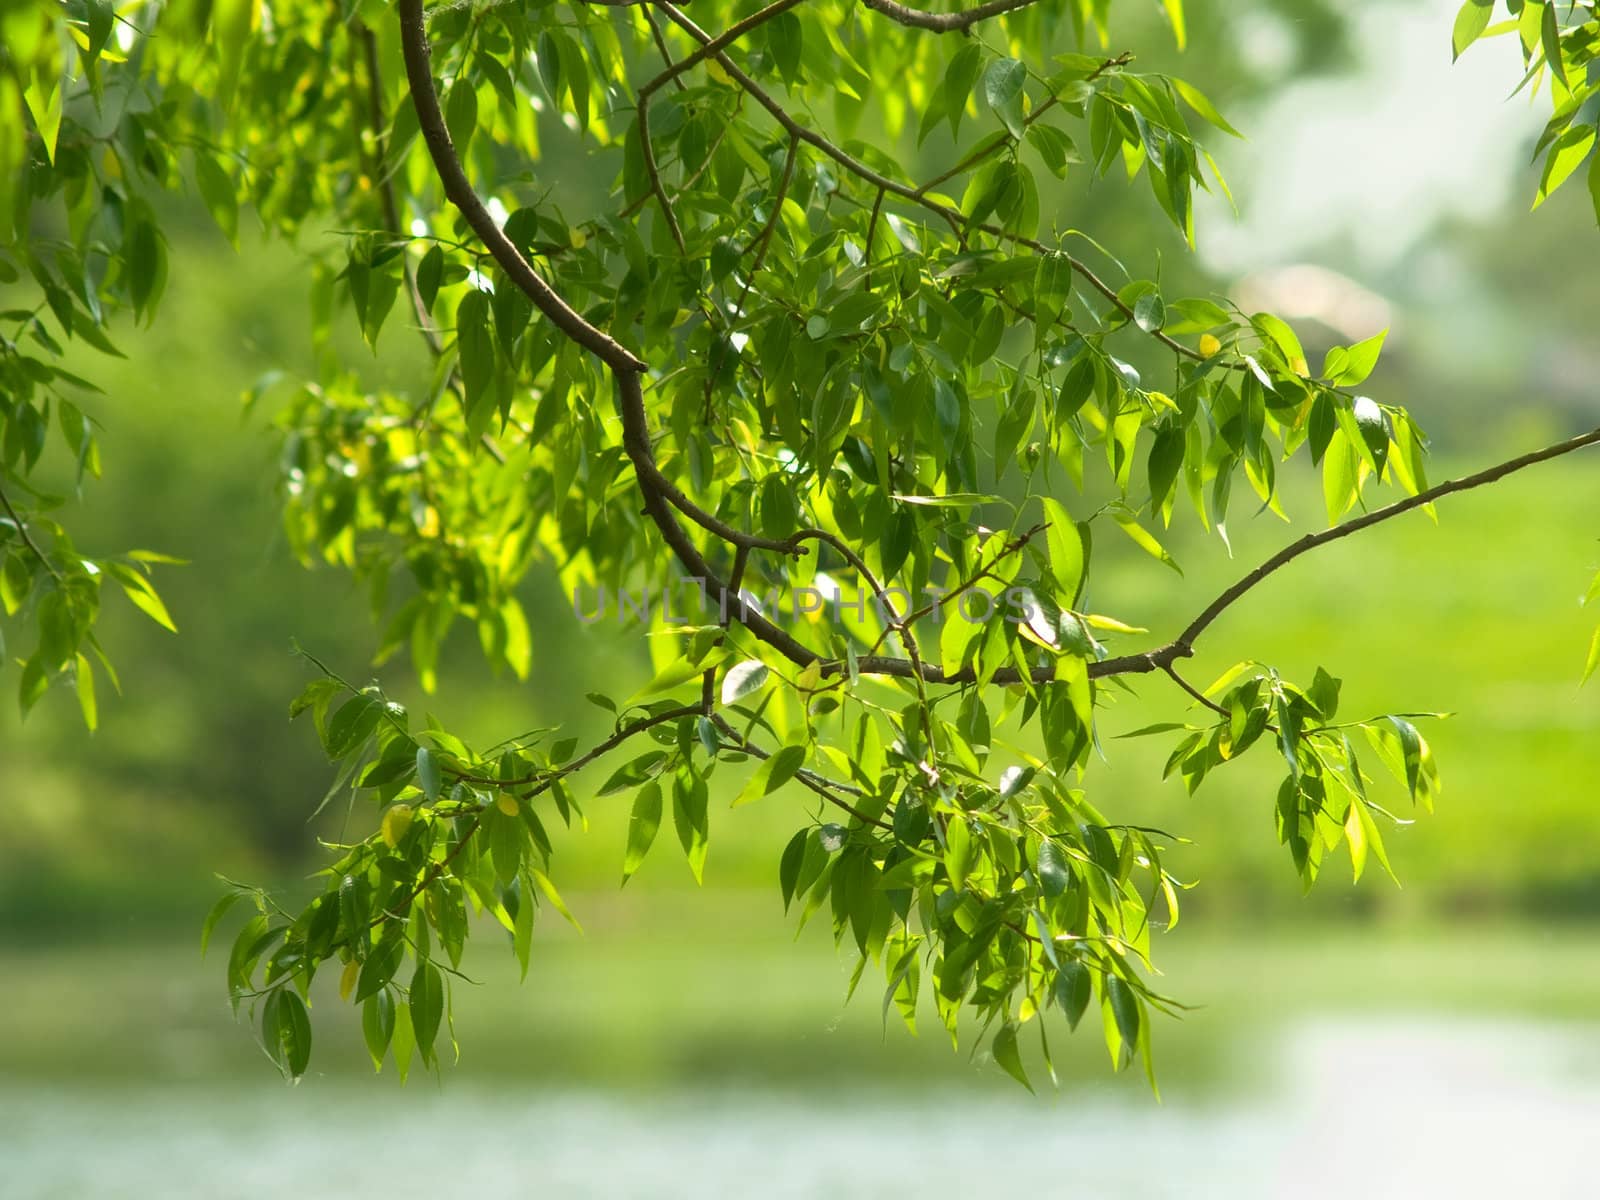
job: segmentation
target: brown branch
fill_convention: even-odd
[[[2,488],[0,488],[0,503],[15,529],[23,545],[41,564],[57,583],[62,582],[62,576],[54,565],[33,540],[28,529]]]
[[[1223,717],[1231,716],[1230,711],[1201,692],[1180,675],[1171,662],[1163,664],[1162,668],[1177,686],[1200,705]]]
[[[912,188],[880,174],[797,120],[770,94],[721,51],[712,51],[710,47],[716,41],[681,10],[667,0],[655,0],[672,21],[701,43],[704,50],[792,136],[817,148],[861,179],[901,197],[924,205],[949,220],[953,210],[918,198]],[[955,222],[958,229],[963,218],[955,212]]]
[[[806,768],[796,770],[794,778],[827,802],[864,823],[892,833],[892,826],[868,815],[840,796],[836,792],[860,796],[861,790],[853,785],[830,779]],[[714,714],[711,719],[721,733],[731,740],[735,749],[763,760],[770,758],[770,753],[740,735],[721,714]]]
[[[510,278],[561,331],[612,369],[619,391],[624,446],[639,479],[645,509],[680,562],[723,605],[733,602],[741,625],[801,668],[818,661],[826,675],[843,672],[845,663],[825,659],[760,614],[749,610],[732,588],[717,577],[676,518],[675,509],[734,546],[795,553],[794,545],[742,533],[698,508],[658,469],[653,456],[641,380],[647,365],[610,336],[587,322],[535,271],[498,228],[472,188],[451,143],[432,80],[422,0],[399,0],[400,23],[408,76],[421,131],[447,194]],[[1313,549],[1451,494],[1488,484],[1524,468],[1600,442],[1600,428],[1588,434],[1523,456],[1462,479],[1451,481],[1337,527],[1309,535],[1286,547],[1224,592],[1172,642],[1149,651],[1088,663],[1088,675],[1096,678],[1154,672],[1192,654],[1192,642],[1229,607],[1274,571]],[[946,218],[960,234],[966,228],[961,213],[877,172],[800,123],[720,50],[733,39],[710,37],[669,0],[652,0],[672,21],[702,44],[703,53],[680,62],[678,68],[711,57],[795,139],[813,145],[863,181]],[[905,659],[866,656],[856,662],[859,673],[917,679],[920,685],[976,683],[974,669],[951,672]],[[1132,312],[1111,287],[1070,255],[1071,267],[1127,316]],[[978,230],[1046,255],[1058,252],[1042,243],[986,224]],[[1017,668],[1000,668],[988,680],[1003,686],[1023,678]],[[1199,358],[1199,353],[1157,331],[1155,338],[1184,356]],[[1026,672],[1031,680],[1048,683],[1055,675],[1049,663]],[[747,32],[753,17],[735,27]]]
[[[866,243],[863,256],[863,267],[865,268],[864,287],[871,288],[871,275],[870,268],[873,250],[873,245],[886,192],[880,187],[876,192],[868,223],[866,235]]]
[[[793,535],[791,542],[797,546],[808,540],[815,540],[830,546],[844,558],[872,590],[886,628],[895,631],[905,651],[917,691],[920,714],[927,743],[928,767],[936,780],[938,775],[936,743],[932,709],[926,687],[926,671],[915,635],[910,629],[906,618],[897,614],[884,587],[876,578],[863,558],[839,536],[821,528],[805,528]]]
[[[981,565],[978,571],[951,590],[938,597],[935,602],[918,609],[907,617],[908,624],[931,614],[936,608],[952,602],[986,578],[991,578],[993,570],[1000,562],[1023,549],[1039,534],[1048,529],[1049,522],[1040,522],[1008,541],[988,562]]]
[[[564,778],[586,766],[638,733],[682,717],[696,715],[698,710],[692,706],[681,706],[641,719],[621,728],[577,759],[543,777],[529,792],[519,794],[523,800],[532,800]],[[484,811],[480,809],[458,840],[457,845],[431,869],[399,906],[398,912],[387,911],[374,919],[371,925],[376,926],[386,919],[403,915],[422,893],[443,874],[481,825]]]
[[[721,51],[761,25],[790,9],[798,6],[804,0],[774,0],[774,2],[739,21],[715,38],[704,39],[701,47],[676,63],[669,62],[665,69],[639,88],[638,95],[641,101],[670,81],[712,56],[721,57]]]
[[[964,215],[957,209],[928,197],[919,189],[880,174],[833,143],[829,139],[799,122],[770,94],[723,53],[711,54],[733,79],[764,108],[789,134],[817,148],[860,180],[940,216],[961,236],[969,225]],[[1071,268],[1127,318],[1133,318],[1133,308],[1120,299],[1116,289],[1099,277],[1086,263],[1070,255],[1066,256]],[[1061,253],[1040,241],[984,222],[971,228],[1043,255]],[[668,0],[654,0],[666,15],[708,49],[714,39]],[[1177,353],[1198,362],[1205,356],[1158,330],[1150,334],[1153,339]]]
[[[798,141],[791,137],[787,144],[786,156],[777,191],[774,195],[772,210],[757,237],[745,253],[754,255],[750,269],[746,272],[739,300],[735,307],[735,318],[742,317],[746,300],[754,279],[762,268],[773,236],[780,221],[782,211],[792,180],[797,157]]]
[[[422,135],[446,194],[512,282],[526,294],[543,315],[565,335],[619,373],[636,373],[646,369],[645,363],[610,336],[585,320],[527,261],[494,220],[468,180],[445,123],[431,72],[431,55],[422,0],[399,0],[398,9],[407,76]]]
[[[649,7],[645,5],[641,10],[650,28],[655,43],[664,63],[670,68],[674,65],[664,34],[659,21]],[[681,78],[681,74],[674,73],[672,79],[679,91],[687,91],[687,86]]]
[[[447,195],[510,279],[563,334],[610,367],[617,380],[623,403],[624,439],[652,515],[673,547],[688,546],[694,560],[679,556],[692,573],[714,578],[705,566],[669,510],[674,507],[706,529],[734,545],[782,551],[785,543],[744,533],[696,507],[656,466],[650,444],[640,378],[648,365],[608,334],[588,322],[531,266],[496,223],[467,178],[441,112],[432,75],[423,0],[400,0],[398,8],[407,76],[423,139]]]
[[[755,253],[749,270],[744,272],[739,296],[734,306],[729,333],[731,338],[731,324],[743,318],[746,303],[756,275],[760,272],[779,221],[791,184],[797,157],[798,141],[791,137],[788,142],[786,156],[778,188],[773,198],[772,209],[757,236],[746,250],[745,254]],[[705,404],[708,421],[712,417],[711,406],[713,384],[721,370],[726,353],[726,343],[719,343],[716,356],[707,375],[705,393]]]
[[[647,94],[641,91],[638,98],[637,115],[641,154],[650,187],[658,202],[670,233],[681,256],[687,257],[688,251],[682,231],[661,179],[651,139],[649,127],[649,107]]]
[[[673,494],[681,495],[655,464],[650,451],[648,427],[639,376],[632,372],[616,372],[615,377],[620,393],[619,406],[622,414],[624,447],[640,479],[645,511],[657,526],[665,542],[691,577],[705,581],[706,592],[718,602],[720,612],[728,605],[736,606],[739,621],[759,639],[770,644],[798,665],[805,666],[819,656],[781,629],[745,606],[736,592],[718,577],[673,514]],[[787,542],[755,537],[729,529],[728,541],[792,555],[796,553]]]
[[[989,18],[1028,7],[1038,0],[990,0],[969,10],[949,13],[931,13],[909,7],[892,0],[862,0],[864,6],[903,25],[937,33],[964,32],[973,25]]]
[[[1511,459],[1468,476],[1450,480],[1337,526],[1306,535],[1274,554],[1219,595],[1171,642],[1150,654],[1154,669],[1191,654],[1194,641],[1226,610],[1274,572],[1308,552],[1424,506],[1446,496],[1488,485],[1526,468],[1600,443],[1600,427],[1590,432]]]
[[[918,195],[924,195],[940,185],[970,169],[994,154],[1001,147],[1018,142],[1008,131],[1003,130],[993,142],[972,151],[955,165],[917,188]],[[1089,83],[1111,69],[1127,65],[1133,57],[1130,51],[1105,60],[1081,82]],[[1026,116],[1023,122],[1024,128],[1031,126],[1059,103],[1059,96],[1052,95]]]

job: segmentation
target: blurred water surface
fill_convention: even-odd
[[[1183,1087],[1162,1104],[1092,1088],[1043,1099],[957,1089],[892,1094],[857,1085],[836,1092],[673,1088],[642,1094],[448,1083],[442,1093],[424,1085],[376,1105],[370,1091],[346,1081],[311,1080],[292,1090],[270,1084],[0,1087],[0,1192],[17,1200],[93,1197],[414,1197],[498,1193],[585,1197],[761,1196],[774,1198],[992,1195],[999,1180],[1007,1193],[1127,1198],[1426,1197],[1592,1197],[1591,1149],[1600,1111],[1600,1026],[1501,1019],[1419,1017],[1398,1013],[1379,1019],[1307,1019],[1256,1045],[1267,1074],[1242,1090]]]

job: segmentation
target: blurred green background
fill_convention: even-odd
[[[1048,1149],[1018,1183],[1074,1160],[1102,1195],[1224,1194],[1243,1195],[1334,1194],[1350,1167],[1300,1173],[1343,1133],[1391,1168],[1376,1194],[1492,1195],[1499,1158],[1471,1144],[1473,1121],[1549,1143],[1536,1174],[1556,1196],[1574,1175],[1564,1131],[1600,1111],[1592,1022],[1600,984],[1599,690],[1576,686],[1594,620],[1576,602],[1600,563],[1600,472],[1586,455],[1558,463],[1335,545],[1286,569],[1212,628],[1189,675],[1200,684],[1247,656],[1307,679],[1318,664],[1344,679],[1346,711],[1451,710],[1425,727],[1445,777],[1440,808],[1388,837],[1399,888],[1375,870],[1355,888],[1337,862],[1307,898],[1273,832],[1274,764],[1243,761],[1191,797],[1158,779],[1168,745],[1109,736],[1182,712],[1181,695],[1150,681],[1106,711],[1095,796],[1105,810],[1193,838],[1171,861],[1196,887],[1177,930],[1156,940],[1168,990],[1199,1008],[1156,1032],[1167,1105],[1156,1111],[1140,1080],[1112,1078],[1096,1035],[1053,1038],[1064,1092],[1031,1102],[989,1064],[952,1053],[931,1014],[919,1039],[883,1025],[872,977],[846,1006],[847,961],[819,927],[796,938],[776,890],[776,858],[804,810],[787,794],[735,811],[714,807],[705,887],[697,888],[668,834],[627,889],[617,889],[627,812],[607,800],[557,846],[559,878],[586,934],[544,921],[525,985],[485,929],[454,998],[463,1057],[440,1084],[371,1079],[354,1019],[320,1018],[312,1078],[288,1094],[227,1007],[221,960],[199,960],[198,925],[225,875],[295,890],[318,864],[313,836],[370,813],[306,820],[330,781],[310,728],[286,721],[286,704],[309,677],[293,639],[349,677],[368,678],[374,637],[363,599],[337,571],[296,568],[276,527],[275,444],[262,412],[246,416],[239,398],[268,367],[311,368],[304,267],[284,248],[250,243],[236,256],[196,212],[173,249],[168,299],[152,328],[123,332],[124,361],[94,361],[107,474],[68,515],[86,549],[146,546],[194,560],[160,579],[180,637],[114,605],[101,632],[124,683],[86,740],[70,695],[52,695],[25,726],[0,706],[5,805],[0,845],[0,1159],[30,1196],[176,1194],[162,1138],[233,1182],[195,1195],[267,1194],[256,1156],[299,1154],[310,1194],[418,1194],[457,1183],[546,1179],[555,1194],[875,1194],[895,1185],[951,1195],[986,1144],[972,1126],[1027,1132]],[[1490,47],[1449,68],[1449,2],[1340,5],[1280,0],[1193,13],[1193,44],[1180,65],[1253,140],[1219,147],[1243,210],[1200,213],[1201,255],[1188,257],[1138,194],[1071,187],[1059,218],[1119,247],[1142,239],[1174,291],[1222,291],[1296,318],[1310,353],[1393,326],[1373,395],[1409,406],[1435,440],[1435,480],[1593,426],[1600,415],[1599,235],[1587,196],[1574,184],[1530,218],[1530,152],[1542,106],[1503,100],[1519,73],[1510,47]],[[549,576],[525,589],[536,640],[532,682],[488,678],[463,630],[431,699],[418,696],[402,661],[383,669],[385,686],[484,743],[539,724],[595,734],[603,717],[576,698],[601,682],[622,695],[650,674],[642,640],[608,623],[583,627]],[[1128,556],[1099,568],[1092,605],[1168,636],[1249,565],[1322,519],[1317,480],[1296,474],[1292,527],[1235,499],[1232,559],[1182,511],[1173,524],[1182,582]],[[398,386],[421,367],[395,321],[369,371]],[[1459,1117],[1454,1151],[1408,1125],[1427,1107]],[[1102,1179],[1091,1149],[1144,1156],[1153,1142],[1167,1149]],[[101,1129],[95,1162],[76,1159],[66,1129]],[[448,1172],[419,1150],[425,1137],[458,1138]],[[572,164],[572,196],[604,179],[591,164]],[[376,1156],[355,1175],[332,1141]]]

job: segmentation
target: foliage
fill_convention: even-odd
[[[30,289],[0,359],[5,611],[32,619],[38,643],[20,671],[24,709],[55,681],[73,680],[93,725],[92,623],[105,577],[156,620],[171,624],[143,568],[160,556],[79,557],[33,480],[53,422],[83,475],[99,473],[92,426],[75,399],[93,386],[58,365],[63,338],[116,354],[108,329],[119,310],[148,321],[166,280],[162,193],[193,193],[235,240],[246,212],[283,238],[337,228],[338,254],[308,248],[322,368],[315,379],[265,378],[252,400],[281,400],[285,528],[299,556],[341,564],[367,587],[382,625],[379,659],[403,649],[430,690],[447,630],[470,621],[489,660],[527,676],[536,637],[515,592],[534,564],[552,564],[567,587],[701,596],[700,605],[640,604],[659,674],[633,697],[590,696],[615,719],[612,735],[587,749],[546,729],[483,748],[323,669],[292,709],[310,716],[343,790],[378,813],[370,836],[330,846],[325,889],[299,913],[235,884],[206,921],[206,938],[241,897],[253,910],[233,941],[226,972],[236,1007],[249,1000],[268,1052],[295,1077],[310,1061],[309,987],[323,964],[337,964],[376,1064],[436,1063],[474,914],[502,925],[525,972],[540,906],[571,918],[554,881],[549,821],[575,822],[591,798],[630,797],[626,880],[670,822],[696,874],[705,862],[712,780],[740,776],[736,805],[799,789],[814,806],[777,867],[784,905],[831,921],[837,939],[884,973],[883,1004],[913,1026],[925,992],[952,1039],[970,1016],[1000,1067],[1028,1083],[1018,1039],[1058,1006],[1072,1027],[1096,1007],[1113,1062],[1150,1061],[1151,1012],[1175,1006],[1150,985],[1152,931],[1177,923],[1181,885],[1162,865],[1169,834],[1117,822],[1090,798],[1097,711],[1133,692],[1129,677],[1160,676],[1194,700],[1190,722],[1141,730],[1175,742],[1166,767],[1191,789],[1259,742],[1284,761],[1276,828],[1307,886],[1341,846],[1358,877],[1390,820],[1364,765],[1381,760],[1413,803],[1431,806],[1439,776],[1413,714],[1341,720],[1338,680],[1324,670],[1298,684],[1250,660],[1200,690],[1179,669],[1214,620],[1277,569],[1328,542],[1600,440],[1600,430],[1430,488],[1423,433],[1402,408],[1361,395],[1384,337],[1330,349],[1316,372],[1287,322],[1142,279],[1058,213],[1051,181],[1082,174],[1130,189],[1193,244],[1195,188],[1227,188],[1201,138],[1236,132],[1200,90],[1111,50],[1108,0],[1003,0],[939,15],[880,0],[723,5],[457,5],[145,4],[12,2],[5,10],[0,105],[29,135],[0,149],[0,279]],[[1167,643],[1092,607],[1096,541],[1122,537],[1177,570],[1161,539],[1182,504],[1224,542],[1236,485],[1280,513],[1279,474],[1301,452],[1320,472],[1329,523],[1246,573]],[[1533,87],[1547,74],[1554,100],[1540,199],[1591,157],[1595,7],[1527,2],[1497,27],[1489,4],[1469,3],[1455,26],[1455,51],[1500,30],[1519,33]],[[432,352],[433,371],[404,394],[368,390],[329,335],[349,319],[375,352],[408,324]],[[809,588],[832,601],[797,623],[748,599]],[[592,791],[576,773],[624,746],[628,756]],[[561,171],[581,156],[609,181],[591,195]],[[1172,37],[1185,41],[1183,4],[1163,2]],[[590,216],[571,220],[557,195],[577,192]],[[1404,496],[1369,509],[1382,482]]]

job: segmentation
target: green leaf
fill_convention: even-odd
[[[982,69],[982,48],[975,40],[961,47],[953,58],[944,78],[941,94],[944,110],[949,122],[952,137],[958,135],[961,121],[964,116],[967,103]]]
[[[442,1020],[444,1008],[444,992],[442,974],[432,962],[425,960],[418,964],[410,985],[409,1004],[411,1022],[418,1050],[424,1063],[433,1062],[433,1045]]]
[[[537,908],[530,896],[524,895],[515,915],[513,925],[513,950],[519,964],[520,973],[519,978],[526,981],[531,955],[532,936]]]
[[[1138,1043],[1141,1019],[1140,1005],[1135,993],[1121,978],[1109,973],[1106,978],[1106,997],[1118,1030],[1126,1048],[1131,1051]]]
[[[1453,59],[1458,59],[1463,52],[1483,34],[1492,19],[1494,0],[1467,0],[1456,15],[1452,36]]]
[[[1596,127],[1578,124],[1569,129],[1553,144],[1548,152],[1537,195],[1533,207],[1536,209],[1571,176],[1587,157],[1594,144],[1596,136]]]
[[[721,704],[731,705],[761,689],[768,680],[770,673],[766,665],[758,660],[746,660],[729,668],[724,677],[721,689]]]
[[[1600,666],[1600,628],[1596,628],[1591,644],[1580,684],[1586,684]]]
[[[702,883],[708,848],[708,789],[704,778],[696,776],[686,780],[681,773],[674,777],[673,792],[673,809],[674,825],[691,870],[697,883]]]
[[[1388,332],[1386,328],[1378,334],[1347,348],[1337,347],[1330,349],[1324,363],[1322,378],[1334,386],[1356,387],[1367,379],[1375,367]]]
[[[1055,842],[1045,837],[1040,843],[1037,856],[1037,870],[1043,895],[1052,898],[1063,894],[1070,885],[1071,876],[1065,856]]]
[[[415,281],[419,297],[425,310],[431,313],[439,289],[443,280],[444,260],[442,247],[435,242],[423,256],[416,270]]]
[[[200,951],[203,958],[207,950],[210,939],[217,925],[230,909],[243,897],[244,893],[237,889],[229,891],[220,898],[208,913],[202,925]]]
[[[1217,128],[1235,137],[1243,138],[1242,134],[1224,119],[1209,99],[1196,88],[1184,81],[1174,78],[1170,80],[1182,100],[1203,119]]]
[[[308,1015],[303,1000],[292,988],[285,986],[274,989],[267,997],[262,1012],[262,1038],[271,1056],[291,1078],[298,1079],[306,1070],[311,1052],[312,1036]]]
[[[974,849],[971,831],[967,820],[961,816],[950,821],[946,831],[944,862],[952,884],[957,889],[963,888],[972,863]]]
[[[1591,158],[1588,174],[1588,185],[1596,218],[1597,224],[1600,224],[1600,153]]]
[[[551,880],[545,873],[537,868],[530,868],[532,876],[540,890],[568,923],[581,932],[582,928]]]
[[[625,708],[650,697],[673,690],[692,680],[699,679],[705,672],[718,666],[728,657],[727,651],[719,648],[700,660],[687,656],[668,663],[643,687],[630,698]]]
[[[1017,1044],[1017,1034],[1015,1025],[1007,1022],[996,1034],[993,1040],[991,1051],[997,1064],[1032,1093],[1033,1089],[1024,1069]]]
[[[28,563],[21,554],[14,554],[5,558],[0,570],[0,607],[4,607],[5,615],[14,615],[22,606],[31,591],[33,578]]]
[[[1012,136],[1019,139],[1024,137],[1023,96],[1027,73],[1026,65],[1017,59],[1002,57],[992,61],[984,72],[983,95],[988,106],[1000,119]]]
[[[395,1010],[392,997],[387,990],[382,990],[367,998],[363,1003],[362,1024],[363,1038],[376,1071],[381,1069],[383,1060],[389,1049],[395,1028]]]
[[[1089,971],[1080,961],[1072,960],[1062,964],[1055,981],[1054,990],[1056,1001],[1066,1016],[1071,1029],[1075,1030],[1082,1018],[1092,997],[1092,979]]]
[[[403,1085],[408,1077],[412,1055],[415,1048],[415,1033],[412,1025],[409,1006],[397,1006],[394,1011],[393,1035],[391,1041],[392,1051],[400,1081]]]
[[[1152,290],[1140,295],[1134,306],[1134,322],[1141,330],[1147,333],[1158,332],[1166,323],[1166,311],[1165,306],[1159,294]]]
[[[358,979],[355,1001],[360,1002],[380,992],[393,978],[403,959],[406,941],[396,931],[393,935],[387,934],[371,950],[362,966]]]
[[[1041,502],[1045,519],[1049,523],[1046,535],[1051,573],[1064,607],[1073,607],[1082,593],[1086,578],[1088,560],[1087,547],[1081,530],[1060,503],[1049,497],[1042,497]]]
[[[1186,48],[1186,30],[1183,0],[1162,0],[1164,11],[1172,27],[1177,48],[1181,51]]]
[[[456,316],[456,329],[459,364],[469,412],[474,409],[485,394],[493,377],[495,368],[495,352],[488,298],[479,290],[471,288],[459,303]]]
[[[1355,500],[1359,454],[1341,429],[1333,433],[1323,459],[1323,490],[1329,525],[1335,525]]]
[[[804,763],[807,753],[807,746],[803,744],[790,744],[782,747],[765,760],[749,780],[733,802],[734,807],[754,802],[766,796],[793,778]]]
[[[1561,84],[1564,89],[1570,90],[1561,43],[1559,20],[1556,10],[1558,0],[1544,0],[1541,28],[1541,41],[1546,60],[1553,75]]]
[[[779,878],[786,913],[796,892],[801,870],[811,838],[811,829],[803,828],[794,834],[786,846],[780,860]]]
[[[419,747],[416,754],[416,770],[418,782],[429,801],[436,801],[439,797],[442,786],[441,775],[437,760],[431,750],[426,747]]]
[[[640,785],[657,774],[667,758],[663,751],[649,751],[616,769],[613,773],[597,791],[596,796],[602,797]]]
[[[458,155],[465,156],[467,152],[478,123],[478,107],[475,83],[469,75],[457,80],[449,89],[445,102],[445,118],[447,128]]]
[[[1359,882],[1365,867],[1368,849],[1365,827],[1362,817],[1362,802],[1359,797],[1352,796],[1343,829],[1348,845],[1352,864],[1353,882]]]
[[[1307,697],[1324,718],[1331,721],[1337,713],[1342,682],[1321,668],[1317,667],[1311,688],[1307,693]]]
[[[1168,566],[1181,576],[1183,573],[1181,568],[1155,537],[1142,527],[1137,521],[1130,517],[1117,515],[1115,519],[1118,526],[1134,543],[1164,564]]]
[[[115,577],[130,601],[154,621],[171,632],[177,632],[177,628],[161,598],[147,578],[138,570],[121,563],[104,563],[106,570]]]
[[[210,153],[197,150],[194,157],[196,181],[202,199],[221,230],[229,241],[237,245],[238,225],[238,201],[235,185],[230,176]]]
[[[382,715],[382,704],[376,697],[365,694],[359,694],[346,701],[328,721],[324,738],[325,750],[331,761],[342,759],[361,746],[376,726]]]
[[[86,727],[92,733],[97,729],[98,717],[93,671],[89,660],[83,653],[76,654],[75,683],[81,711]]]
[[[663,793],[658,781],[652,780],[637,792],[629,820],[627,845],[621,880],[625,883],[642,863],[654,841],[660,826],[663,803]]]

